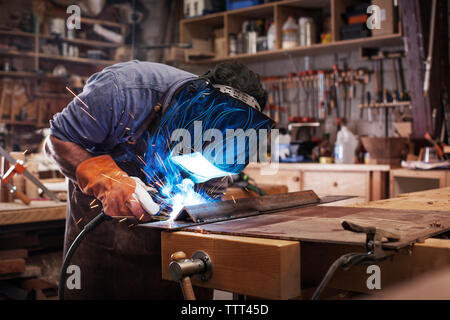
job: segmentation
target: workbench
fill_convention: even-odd
[[[195,285],[218,289],[252,297],[275,299],[309,298],[313,290],[319,283],[332,263],[343,254],[351,252],[366,252],[364,247],[350,244],[316,243],[278,239],[271,237],[267,227],[263,228],[265,236],[255,231],[255,236],[236,236],[212,231],[214,227],[205,228],[198,226],[175,232],[166,231],[162,232],[162,278],[170,280],[169,270],[170,257],[174,252],[183,251],[189,257],[198,250],[203,250],[210,256],[213,266],[212,276],[207,282],[193,279]],[[419,240],[415,243],[398,250],[395,255],[377,264],[381,271],[381,290],[370,290],[367,285],[369,274],[365,265],[356,266],[347,271],[338,270],[330,282],[328,288],[354,293],[382,294],[384,289],[401,283],[414,281],[420,275],[450,266],[450,239],[429,238]],[[394,199],[376,201],[362,205],[350,206],[354,208],[387,209],[393,210],[401,209],[428,215],[438,212],[446,215],[450,210],[450,187],[402,195]],[[389,225],[389,219],[384,218],[387,225]]]
[[[314,190],[319,196],[332,195],[342,195],[357,196],[361,202],[365,202],[389,198],[388,189],[390,165],[341,164],[294,163],[278,163],[278,172],[274,175],[265,175],[263,171],[270,170],[271,165],[263,163],[251,163],[245,168],[245,173],[254,179],[259,184],[286,185],[290,193],[303,190]]]
[[[43,200],[41,201],[32,201],[28,206],[20,202],[0,203],[0,226],[14,225],[28,223],[40,223],[38,222],[65,220],[66,216],[66,203]]]

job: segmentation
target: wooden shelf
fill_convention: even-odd
[[[270,51],[262,51],[255,54],[240,54],[218,59],[198,60],[194,63],[205,64],[215,63],[219,62],[233,60],[252,60],[271,59],[289,56],[289,55],[296,56],[304,56],[322,54],[330,54],[339,51],[346,51],[358,48],[362,46],[379,47],[402,45],[402,37],[399,33],[394,35],[382,36],[357,39],[340,41],[324,44],[316,44],[306,47],[298,47],[290,49],[277,49]]]
[[[42,75],[34,72],[20,71],[0,71],[0,77],[11,77],[20,78],[40,78],[51,79],[62,80],[66,79],[65,77],[57,76],[51,75],[53,74],[48,74]]]
[[[228,11],[192,18],[180,20],[180,42],[188,43],[194,38],[211,38],[213,34],[213,28],[224,28],[225,43],[229,43],[229,33],[239,33],[244,20],[259,18],[273,18],[276,29],[276,50],[263,51],[252,54],[238,54],[231,57],[228,53],[225,57],[191,61],[191,63],[200,64],[211,64],[224,61],[233,60],[258,61],[266,59],[282,58],[288,56],[302,56],[326,54],[332,54],[337,51],[345,51],[352,50],[367,46],[374,47],[403,46],[402,33],[348,40],[339,40],[339,29],[342,24],[340,16],[346,6],[357,1],[337,0],[284,0]],[[303,16],[313,16],[316,21],[320,21],[323,12],[330,13],[332,20],[331,32],[333,41],[325,44],[319,43],[306,47],[298,47],[290,49],[282,49],[282,25],[289,15],[296,17]]]
[[[41,52],[38,56],[40,60],[41,59],[51,60],[62,61],[78,63],[93,64],[110,65],[120,62],[118,61],[111,60],[97,59],[93,59],[78,57],[69,57],[53,55],[45,54],[41,54]]]
[[[33,38],[37,35],[36,34],[27,32],[13,30],[9,31],[4,30],[0,30],[0,35],[11,36],[26,37]]]
[[[121,46],[124,44],[119,44],[110,42],[93,40],[83,39],[71,39],[64,37],[59,37],[60,40],[64,42],[72,43],[82,45],[97,47],[112,48],[116,48]],[[39,37],[43,39],[52,40],[56,40],[59,38],[58,37],[50,35],[40,35]]]
[[[36,122],[30,121],[20,121],[4,120],[0,120],[0,123],[3,123],[8,125],[25,126],[38,126]]]
[[[15,56],[21,57],[32,58],[36,57],[36,55],[34,52],[28,51],[23,52],[14,50],[14,51],[9,50],[9,51],[0,50],[0,55]]]

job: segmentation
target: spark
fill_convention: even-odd
[[[91,114],[81,107],[79,108],[83,111],[90,117],[95,121],[97,121]]]
[[[146,162],[142,159],[142,156],[141,158],[138,154],[137,157],[145,166],[147,166]]]
[[[236,204],[236,201],[233,195],[231,196],[234,203]]]
[[[84,218],[80,218],[76,223],[77,226],[83,219]]]
[[[156,155],[158,159],[164,168],[166,172],[168,172],[166,167],[165,167],[164,163],[158,153],[156,153]]]
[[[124,221],[127,220],[126,216],[125,218],[119,220],[119,224],[120,223]]]
[[[122,183],[122,182],[111,177],[102,173],[101,175],[118,183]],[[128,185],[134,188],[136,186],[131,185],[133,184],[125,183]]]
[[[85,106],[89,109],[89,108],[86,103],[83,103],[85,102],[80,99],[82,98],[78,98],[80,97],[74,93],[71,89],[66,86],[66,89],[77,99]]]
[[[99,206],[99,204],[97,204],[95,205],[90,207],[91,209],[95,208]]]
[[[93,199],[89,204],[90,206],[98,199]]]
[[[23,153],[24,156],[28,151],[28,149],[26,149]]]
[[[132,113],[128,112],[131,118],[135,119],[134,115]]]
[[[135,224],[133,223],[129,225],[128,228],[131,228],[135,226]]]
[[[139,218],[138,220],[141,221],[144,216],[144,213],[142,213],[142,214]]]

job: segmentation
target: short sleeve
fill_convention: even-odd
[[[83,90],[84,91],[71,101],[61,112],[56,114],[50,122],[50,133],[57,138],[64,141],[74,142],[91,152],[107,152],[112,150],[118,142],[118,138],[114,136],[114,130],[120,120],[121,113],[123,114],[124,104],[122,100],[122,95],[113,72],[101,72],[91,76]]]

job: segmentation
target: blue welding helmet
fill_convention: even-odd
[[[266,144],[271,129],[274,125],[274,121],[265,115],[255,98],[228,86],[211,84],[208,79],[198,78],[182,86],[174,95],[169,105],[165,108],[163,116],[150,141],[146,154],[147,172],[168,171],[177,171],[175,167],[181,162],[170,160],[181,155],[188,157],[192,154],[192,162],[201,156],[221,172],[227,173],[231,175],[241,172],[249,162],[258,160],[258,152],[262,143]],[[204,171],[204,177],[192,177],[196,173],[188,172],[194,182],[202,182],[218,176],[209,176]]]

